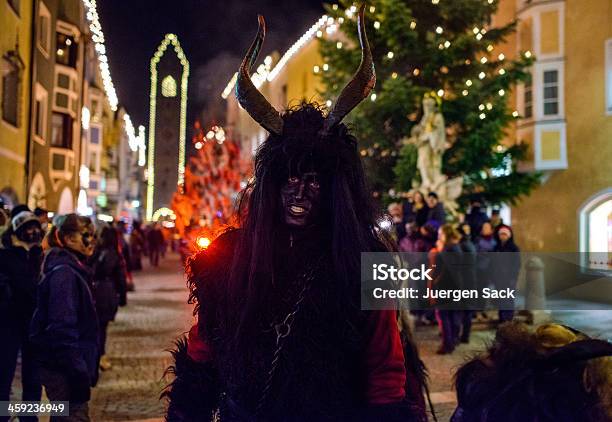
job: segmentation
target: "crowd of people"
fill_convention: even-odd
[[[22,400],[27,401],[41,401],[42,385],[51,401],[69,401],[71,416],[76,420],[88,420],[88,404],[91,388],[96,385],[99,370],[110,370],[112,365],[105,352],[107,330],[110,322],[114,320],[119,308],[127,304],[127,291],[133,289],[132,272],[143,269],[142,256],[148,254],[152,266],[159,266],[159,256],[165,254],[165,238],[158,224],[143,228],[135,221],[130,230],[125,222],[104,223],[76,214],[59,215],[49,221],[47,210],[38,208],[32,212],[26,205],[17,205],[12,210],[0,209],[0,231],[1,235],[0,264],[0,337],[5,343],[0,350],[0,401],[8,401],[20,354],[21,358]],[[4,416],[0,416],[0,421],[9,419]]]
[[[519,247],[515,243],[512,228],[503,222],[499,210],[494,208],[489,216],[480,197],[475,196],[471,199],[468,213],[459,217],[460,222],[456,224],[447,223],[443,204],[433,191],[426,196],[416,190],[402,203],[391,203],[387,209],[393,220],[394,232],[400,252],[413,252],[427,254],[427,264],[434,268],[433,281],[428,286],[418,286],[435,290],[462,289],[482,289],[488,287],[499,289],[516,287],[520,265]],[[489,315],[485,310],[487,302],[481,298],[469,302],[469,309],[461,310],[450,309],[449,302],[442,299],[430,300],[418,304],[413,312],[421,322],[437,320],[441,332],[442,344],[437,352],[441,354],[452,353],[459,342],[468,343],[473,319],[489,320]],[[514,315],[513,302],[510,300],[500,305],[498,323],[512,320]],[[491,252],[515,252],[505,256],[504,265],[494,265]],[[445,271],[448,267],[462,268],[462,271]]]

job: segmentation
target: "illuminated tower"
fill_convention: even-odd
[[[151,75],[148,162],[148,170],[146,216],[148,221],[155,220],[166,211],[178,186],[182,186],[184,181],[187,91],[189,71],[189,63],[175,34],[167,34],[151,60],[150,69]]]

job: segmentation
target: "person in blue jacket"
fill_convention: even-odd
[[[60,216],[48,234],[48,243],[51,248],[47,253],[44,260],[41,281],[38,287],[38,301],[30,329],[30,338],[35,347],[37,359],[39,363],[41,380],[50,401],[69,401],[70,416],[65,420],[74,421],[89,421],[88,404],[91,388],[97,383],[99,358],[98,331],[98,321],[90,287],[91,271],[85,264],[94,251],[95,239],[95,232],[90,219],[74,214]]]

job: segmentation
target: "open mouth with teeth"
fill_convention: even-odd
[[[304,216],[308,213],[309,209],[303,206],[294,204],[292,204],[288,206],[288,208],[289,214],[296,217],[300,217]]]

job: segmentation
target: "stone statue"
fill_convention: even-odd
[[[437,109],[436,100],[426,95],[422,101],[423,115],[419,123],[412,128],[410,137],[402,139],[405,144],[414,144],[417,148],[417,168],[421,177],[421,186],[414,186],[423,193],[436,192],[447,210],[454,216],[457,208],[456,199],[460,196],[462,189],[463,177],[457,177],[450,180],[442,172],[442,158],[444,151],[448,148],[444,118],[441,112]]]
[[[436,101],[430,97],[425,97],[422,102],[423,108],[423,115],[419,123],[412,128],[411,135],[407,142],[416,145],[418,154],[417,167],[420,173],[422,183],[421,188],[427,191],[435,191],[438,186],[445,181],[445,177],[442,173],[442,155],[446,147],[446,139],[444,119],[441,113],[436,110]]]

